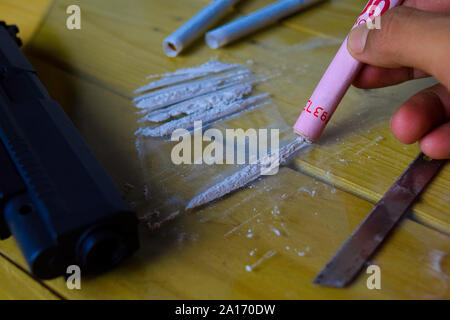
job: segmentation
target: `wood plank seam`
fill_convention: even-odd
[[[47,285],[43,282],[36,278],[26,270],[20,265],[10,258],[7,255],[0,251],[0,259],[3,259],[12,265],[23,273],[31,280],[29,281],[33,281],[39,284],[42,288],[42,290],[45,290],[49,292],[57,297],[61,300],[68,300],[64,296],[52,288]]]

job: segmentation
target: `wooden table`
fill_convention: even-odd
[[[181,215],[156,230],[141,226],[142,248],[135,256],[113,271],[93,279],[82,279],[82,290],[68,290],[64,280],[38,281],[29,275],[23,259],[12,238],[0,243],[0,298],[15,299],[89,299],[93,298],[130,299],[247,299],[323,299],[401,299],[405,298],[448,299],[450,279],[450,166],[443,169],[371,262],[381,268],[381,290],[369,290],[366,285],[368,275],[364,273],[347,289],[333,289],[314,286],[310,282],[336,250],[412,160],[419,151],[416,144],[406,146],[396,141],[389,129],[389,117],[402,102],[419,89],[432,84],[433,80],[425,79],[385,89],[366,91],[351,88],[329,125],[321,141],[308,151],[300,153],[291,166],[282,168],[278,175],[266,177],[245,188],[188,215]],[[256,87],[259,92],[272,92],[271,104],[218,124],[218,128],[239,128],[275,126],[288,131],[364,4],[364,0],[329,1],[221,50],[212,51],[201,40],[177,59],[169,59],[162,53],[162,39],[206,4],[205,0],[124,1],[116,0],[75,1],[81,6],[82,30],[66,29],[66,9],[74,0],[3,0],[0,5],[1,19],[20,26],[26,54],[51,94],[62,105],[94,152],[119,185],[132,184],[136,188],[124,195],[142,217],[151,210],[187,202],[192,195],[220,177],[221,169],[213,169],[202,175],[195,169],[178,168],[169,164],[170,143],[155,142],[155,148],[144,162],[139,159],[135,147],[136,113],[131,101],[134,89],[144,84],[146,75],[163,73],[203,63],[214,57],[225,62],[245,63],[251,59],[253,71],[277,75]],[[234,19],[272,1],[243,1],[224,21]],[[257,263],[267,252],[276,252],[272,257],[265,259],[250,273],[245,266]],[[145,184],[150,200],[144,200]],[[162,210],[159,220],[169,213]]]

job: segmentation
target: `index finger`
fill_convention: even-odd
[[[450,49],[449,37],[450,33],[450,15],[442,13],[434,13],[401,6],[390,10],[381,17],[381,29],[369,30],[366,26],[361,25],[353,29],[348,38],[348,48],[353,57],[364,63],[380,67],[391,68],[409,67],[420,70],[435,77],[448,88],[450,88],[450,75],[448,71],[450,67],[448,56]]]
[[[353,84],[359,88],[377,88],[389,86],[411,80],[429,76],[428,74],[420,70],[410,67],[390,68],[386,68],[369,65],[365,65],[354,80]],[[405,0],[402,5],[406,7],[416,8],[416,9],[433,12],[450,13],[450,0]]]

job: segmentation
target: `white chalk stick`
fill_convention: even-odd
[[[163,41],[163,49],[169,57],[175,57],[198,37],[202,35],[205,31],[226,14],[231,7],[240,0],[214,0],[186,23]]]
[[[248,15],[217,28],[209,32],[205,35],[205,40],[209,47],[213,49],[216,49],[245,36],[251,33],[275,22],[298,11],[325,0],[282,0],[275,3]]]

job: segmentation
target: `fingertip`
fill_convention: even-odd
[[[423,137],[419,142],[419,146],[422,151],[428,156],[434,159],[450,159],[450,123],[445,123],[432,131]]]
[[[402,105],[393,116],[390,123],[391,129],[396,138],[400,141],[405,144],[411,144],[417,141],[419,137],[418,137],[416,132],[417,128],[421,121],[420,117],[412,110],[404,105]]]
[[[432,91],[434,89],[427,89],[415,95],[402,105],[393,116],[391,120],[391,129],[397,139],[406,144],[410,144],[416,142],[429,132],[433,128],[441,123],[445,117],[441,102],[438,96]]]

